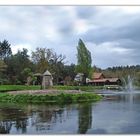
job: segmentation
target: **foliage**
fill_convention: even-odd
[[[7,40],[3,40],[5,41],[0,42],[0,82],[1,84],[6,82],[7,84],[8,82],[8,80],[5,72],[6,72],[8,66],[6,62],[6,59],[10,57],[12,55],[12,51],[11,50],[10,45]]]
[[[13,94],[1,93],[0,96],[0,102],[8,102],[25,103],[45,103],[50,104],[54,103],[61,104],[76,103],[81,102],[86,102],[97,101],[101,99],[102,97],[96,94],[90,93],[76,94],[72,93],[74,94],[67,94],[63,93],[55,95],[51,94],[40,95],[34,94],[36,95],[30,94]]]
[[[0,72],[2,72],[6,70],[7,66],[3,60],[0,60]]]
[[[62,80],[63,74],[64,62],[63,62],[65,58],[65,56],[61,55],[63,54],[57,55],[52,49],[42,48],[36,48],[36,51],[32,52],[32,60],[36,66],[36,72],[39,73],[43,73],[47,70],[49,70],[51,73],[53,77],[54,81],[54,83],[58,83],[59,82],[59,78],[61,78]]]
[[[85,79],[90,76],[91,66],[92,61],[91,57],[91,53],[90,52],[86,47],[82,40],[80,38],[78,44],[77,49],[77,53],[78,51],[77,56],[77,61],[78,59],[77,64],[76,71],[80,73],[83,73],[85,78],[83,78],[83,82],[86,83],[86,80]]]
[[[56,84],[63,80],[63,76],[64,66],[64,62],[63,62],[65,58],[65,56],[61,55],[62,54],[58,55],[55,53],[53,53],[53,57],[52,58],[49,62],[49,68],[48,68],[52,74],[54,83]]]
[[[30,85],[32,81],[34,83],[37,79],[34,75],[30,68],[24,68],[24,69],[21,73],[23,76],[25,80],[26,78],[26,84],[29,85]]]
[[[25,84],[26,82],[25,77],[22,73],[25,68],[28,68],[33,69],[33,65],[31,61],[29,59],[28,50],[23,48],[23,49],[21,52],[20,50],[14,55],[13,55],[7,59],[7,71],[6,73],[8,77],[9,77],[12,84],[17,84],[16,80],[17,81],[19,81],[22,83],[20,84]]]
[[[82,73],[84,74],[83,83],[85,83],[85,81],[86,77],[90,78],[93,73],[93,69],[95,73],[96,72],[101,72],[107,77],[117,77],[121,79],[127,79],[128,74],[129,75],[134,78],[134,83],[136,86],[140,86],[140,65],[132,66],[125,66],[111,67],[104,69],[99,68],[95,66],[91,67],[91,53],[87,49],[84,43],[80,38],[78,43],[77,50],[77,65],[73,64],[69,65],[66,65],[64,61],[65,60],[65,56],[61,54],[58,54],[51,49],[47,48],[37,48],[34,52],[33,51],[31,56],[28,55],[28,50],[24,48],[13,55],[11,49],[11,44],[6,40],[1,41],[0,44],[0,84],[14,84],[23,85],[27,83],[27,78],[30,77],[29,81],[32,80],[31,84],[32,83],[36,82],[36,78],[32,75],[36,73],[40,73],[42,74],[48,69],[51,73],[53,77],[53,82],[55,85],[63,83],[67,85],[74,85],[74,79],[77,73]],[[73,87],[74,88],[78,89],[81,87]],[[72,87],[68,87],[68,88],[72,88]]]
[[[64,79],[68,76],[70,76],[72,80],[73,81],[75,77],[76,73],[75,70],[75,66],[76,68],[75,64],[70,64],[72,65],[64,65],[63,72],[63,79]]]
[[[0,43],[0,59],[2,60],[4,60],[13,54],[12,53],[10,46],[12,46],[7,42],[9,41],[5,40],[1,42]]]
[[[42,73],[45,72],[45,71],[48,67],[48,61],[51,59],[52,55],[52,50],[51,49],[43,48],[36,48],[36,51],[32,52],[32,60],[36,66],[36,72]]]

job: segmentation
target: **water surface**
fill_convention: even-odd
[[[140,134],[140,94],[135,94],[134,96],[130,95],[126,95],[122,94],[124,95],[120,95],[114,96],[111,100],[107,100],[101,101],[94,103],[86,103],[67,105],[63,106],[53,105],[54,106],[46,105],[29,105],[9,104],[5,104],[0,103],[0,133],[3,134],[60,134]]]

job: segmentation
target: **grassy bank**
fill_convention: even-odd
[[[14,91],[27,90],[39,90],[40,88],[40,86],[35,86],[31,85],[33,86],[19,85],[0,85],[0,92]]]
[[[14,91],[27,90],[38,90],[42,87],[40,85],[38,86],[39,85],[33,86],[34,85],[29,86],[23,85],[0,85],[0,92]],[[92,91],[96,89],[101,89],[104,87],[102,86],[54,86],[50,88],[53,88],[51,89],[62,90],[75,90],[88,91]]]
[[[59,90],[75,90],[88,91],[92,91],[96,89],[103,89],[103,86],[54,86],[51,88]]]
[[[9,103],[7,102],[20,103],[39,103],[56,104],[62,104],[75,103],[84,102],[97,101],[101,99],[102,97],[98,95],[91,93],[74,94],[64,94],[66,93],[57,94],[53,95],[55,94],[50,95],[52,94],[37,95],[29,94],[15,94],[1,93],[0,96],[0,102],[5,102]]]

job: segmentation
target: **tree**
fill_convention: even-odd
[[[36,66],[36,72],[42,73],[45,72],[45,71],[48,67],[50,59],[51,59],[53,54],[51,49],[43,48],[36,48],[36,51],[32,52],[32,60],[33,62]]]
[[[36,48],[36,51],[34,52],[32,52],[32,60],[33,62],[36,66],[36,72],[43,73],[46,71],[47,68],[51,73],[52,74],[54,83],[58,83],[59,82],[59,78],[62,78],[62,72],[64,67],[64,63],[63,62],[65,58],[66,57],[61,54],[59,55],[55,53],[52,49],[42,48]]]
[[[2,72],[6,70],[7,66],[2,59],[1,61],[0,59],[0,72]]]
[[[63,80],[64,79],[63,75],[64,67],[64,62],[63,62],[65,58],[65,56],[61,55],[63,54],[57,55],[54,51],[52,59],[49,61],[49,68],[48,68],[52,74],[53,78],[54,84],[56,84]]]
[[[33,74],[30,68],[24,68],[22,72],[20,73],[24,76],[22,76],[25,82],[26,80],[27,84],[27,86],[28,84],[29,86],[32,79]],[[30,80],[29,81],[29,79],[30,79]]]
[[[64,79],[64,84],[68,85],[72,85],[76,74],[75,69],[75,64],[70,64],[72,65],[64,65],[62,71],[61,72],[63,81]]]
[[[33,65],[29,58],[28,51],[28,50],[23,48],[23,50],[22,51],[18,51],[15,55],[13,55],[7,59],[7,72],[6,72],[9,79],[10,77],[11,82],[15,84],[16,84],[16,81],[19,81],[17,82],[23,84],[25,83],[24,76],[22,73],[22,71],[26,68],[30,68],[32,70]]]
[[[2,41],[4,42],[0,42],[0,59],[2,60],[6,60],[4,59],[12,55],[12,52],[10,46],[11,46],[8,42],[7,40]]]
[[[77,56],[77,61],[78,59],[77,64],[76,71],[80,73],[83,73],[84,74],[82,83],[85,84],[86,82],[86,78],[89,77],[90,77],[91,67],[92,60],[90,51],[87,49],[84,43],[80,38],[78,44],[77,49],[77,53],[78,51]]]

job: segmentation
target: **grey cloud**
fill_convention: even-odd
[[[68,35],[73,34],[74,30],[73,28],[74,24],[66,18],[64,18],[61,22],[60,20],[58,24],[57,22],[59,32],[65,36],[66,35]]]
[[[140,26],[140,18],[139,14],[135,14],[131,15],[123,14],[120,12],[115,13],[116,11],[111,12],[113,13],[106,13],[98,14],[98,11],[93,17],[91,21],[92,21],[91,25],[97,25],[97,28],[91,29],[86,32],[82,37],[91,42],[98,43],[104,42],[107,41],[112,41],[122,39],[129,39],[139,40]]]
[[[108,41],[112,41],[122,39],[130,39],[139,40],[140,32],[140,18],[136,20],[129,24],[126,21],[126,25],[121,26],[121,25],[118,27],[117,28],[114,26],[113,25],[108,27],[101,26],[96,29],[89,30],[85,35],[82,36],[85,38],[89,41],[97,43]]]
[[[89,19],[93,18],[96,14],[97,10],[96,7],[90,6],[78,6],[80,7],[76,7],[76,12],[78,17],[84,19]]]
[[[121,59],[124,60],[123,64],[127,64],[129,61],[133,64],[139,64],[140,53],[140,46],[139,48],[140,40],[140,18],[139,13],[129,14],[124,13],[121,11],[116,10],[110,11],[106,10],[102,10],[102,7],[94,6],[74,6],[72,10],[64,10],[62,6],[0,6],[0,40],[7,39],[10,43],[14,45],[21,44],[30,44],[34,50],[37,47],[43,47],[54,48],[58,52],[65,54],[69,62],[76,62],[75,53],[76,55],[76,48],[79,37],[83,39],[86,44],[90,42],[95,44],[98,46],[105,42],[117,42],[120,48],[134,49],[132,54],[129,54],[128,58],[123,58],[123,56],[119,58],[117,54],[118,59],[115,64],[118,65],[122,64],[120,60]],[[112,55],[110,52],[110,57],[106,58],[106,64],[104,64],[105,56],[97,57],[96,62],[92,61],[101,67],[105,67],[113,65],[114,58],[111,59]],[[85,32],[77,34],[75,28],[75,21],[82,20],[80,19],[87,21],[87,26],[91,26]],[[58,34],[61,40],[51,40],[46,37],[50,28],[54,29],[53,34]],[[94,52],[94,47],[92,51]]]

